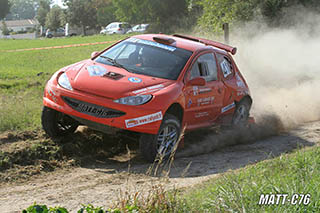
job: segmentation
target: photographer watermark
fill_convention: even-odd
[[[294,194],[290,196],[287,194],[261,194],[260,197],[258,204],[261,205],[283,205],[287,204],[294,205],[306,205],[310,204],[311,200],[311,195],[309,194]]]

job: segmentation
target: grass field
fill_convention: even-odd
[[[51,39],[43,38],[32,40],[26,39],[14,40],[0,39],[0,49],[1,51],[8,50],[25,49],[30,48],[45,47],[52,46],[57,46],[75,44],[99,42],[110,41],[119,40],[123,38],[127,37],[127,35],[94,35],[92,36],[83,36],[67,37],[53,38]]]
[[[112,44],[103,44],[87,46],[65,48],[61,49],[38,50],[15,52],[5,52],[1,50],[11,50],[31,48],[46,47],[61,45],[74,44],[91,43],[105,41],[117,41],[127,36],[109,35],[111,36],[97,36],[79,37],[63,38],[47,39],[25,40],[0,40],[0,104],[1,108],[0,115],[0,131],[13,130],[22,130],[40,128],[40,117],[42,105],[42,99],[43,89],[46,82],[55,71],[65,66],[90,57],[90,54],[94,51],[103,49]]]
[[[302,149],[290,154],[284,154],[277,158],[251,165],[237,171],[232,171],[217,177],[202,185],[195,190],[191,190],[184,196],[180,206],[188,211],[207,212],[320,212],[320,194],[319,190],[320,178],[320,147],[314,147],[307,150]],[[310,202],[308,205],[300,204],[292,204],[287,199],[284,205],[280,204],[276,205],[259,205],[260,194],[287,194],[289,200],[295,194],[299,194],[298,202],[300,202],[300,193],[301,194],[310,194]]]

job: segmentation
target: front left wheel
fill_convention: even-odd
[[[163,161],[161,160],[166,160],[175,153],[178,144],[181,131],[181,127],[180,122],[175,116],[170,114],[166,114],[163,119],[162,123],[157,134],[156,135],[146,134],[141,135],[139,145],[140,151],[144,158],[149,162],[153,162],[156,160]]]
[[[80,124],[67,115],[64,114],[48,107],[44,106],[42,112],[41,120],[42,126],[47,135],[48,135],[53,138],[66,135],[75,131],[79,125]]]

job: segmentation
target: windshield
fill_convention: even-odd
[[[114,46],[106,51],[94,60],[97,62],[114,66],[115,62],[120,65],[128,71],[131,72],[145,75],[173,80],[176,80],[187,61],[192,54],[192,52],[179,48],[151,41],[138,39],[134,38],[130,38]]]

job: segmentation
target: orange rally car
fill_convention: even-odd
[[[91,128],[104,132],[108,132],[116,130],[125,130],[140,133],[140,151],[146,160],[153,161],[159,153],[166,158],[174,151],[182,131],[187,131],[219,124],[244,125],[248,122],[249,112],[252,102],[247,84],[231,56],[236,53],[236,48],[220,43],[195,37],[181,35],[146,34],[129,37],[100,52],[93,52],[91,58],[63,68],[56,72],[47,83],[43,97],[42,126],[46,133],[51,137],[56,137],[75,131],[79,124],[84,124]]]

